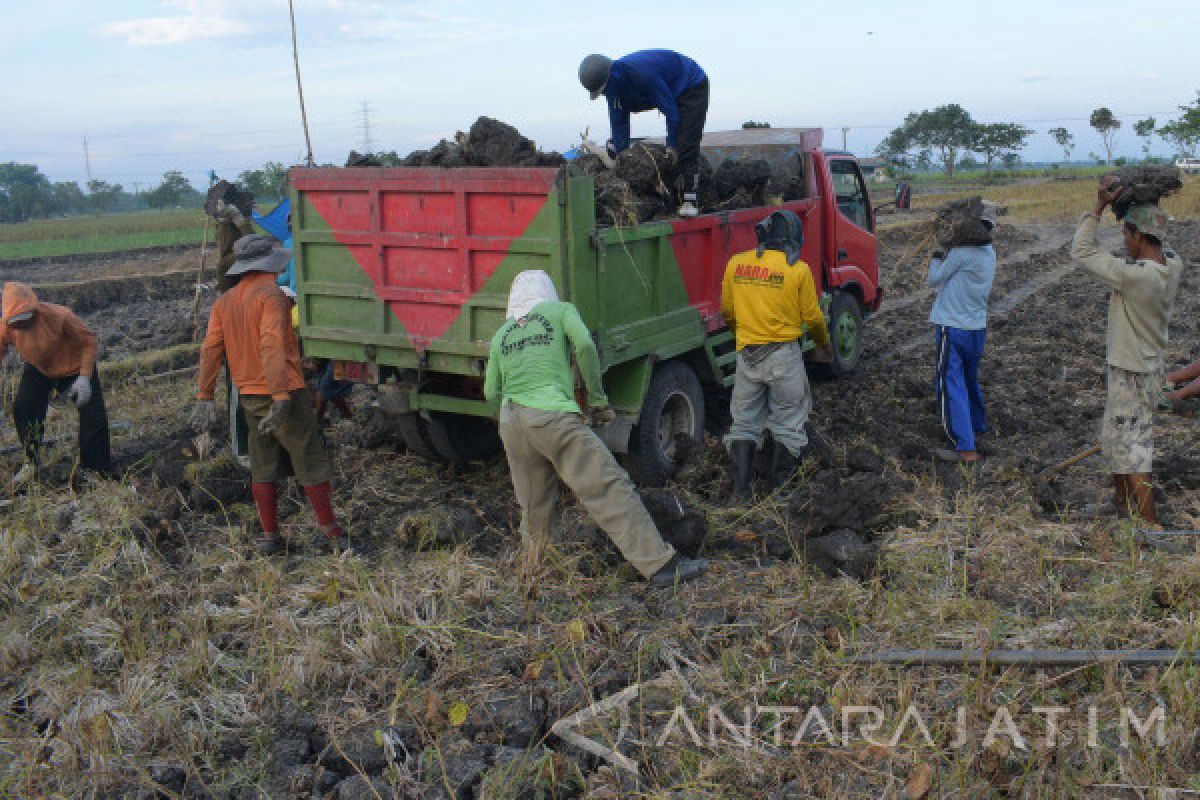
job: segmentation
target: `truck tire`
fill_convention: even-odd
[[[435,449],[424,420],[415,411],[398,414],[397,426],[404,440],[409,452],[424,459],[436,461],[441,460],[436,449]]]
[[[685,434],[703,444],[705,417],[704,395],[701,383],[693,370],[686,364],[679,362],[666,362],[654,370],[643,404],[638,423],[631,433],[628,452],[624,459],[626,467],[635,483],[644,486],[660,486],[675,473],[680,465],[674,460],[676,434]]]
[[[439,412],[430,412],[428,419],[423,419],[430,443],[440,460],[454,466],[462,466],[470,462],[487,460],[500,451],[502,447],[495,422],[490,419],[467,414],[458,414]]]
[[[855,370],[861,357],[863,325],[863,309],[857,298],[848,291],[836,291],[833,296],[829,311],[829,331],[834,360],[825,366],[825,371],[836,378],[846,375]]]

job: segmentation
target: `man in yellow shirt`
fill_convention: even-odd
[[[800,257],[803,240],[802,222],[794,212],[777,209],[755,227],[758,248],[733,255],[726,267],[722,289],[722,314],[736,335],[736,377],[731,402],[732,425],[724,440],[733,460],[733,492],[735,501],[744,502],[751,498],[751,482],[755,453],[762,443],[764,430],[769,430],[775,445],[771,484],[774,489],[791,479],[807,441],[805,424],[813,406],[800,341],[807,330],[819,348],[818,360],[832,360],[827,325],[819,305],[810,268]]]

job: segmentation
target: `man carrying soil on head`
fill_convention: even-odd
[[[574,395],[574,381],[570,358],[572,353],[581,372],[595,420],[608,423],[615,418],[603,389],[597,350],[574,305],[560,301],[550,277],[540,269],[517,274],[510,291],[506,320],[492,339],[484,389],[488,402],[500,404],[499,427],[521,513],[521,533],[525,545],[536,548],[550,540],[560,477],[566,483],[628,561],[647,579],[664,586],[698,577],[707,569],[706,560],[685,558],[664,541],[628,477],[596,434],[586,425]]]
[[[12,479],[15,486],[24,486],[36,480],[44,424],[52,392],[63,394],[78,409],[80,461],[82,467],[104,475],[111,473],[111,455],[107,415],[96,367],[97,341],[95,334],[69,309],[55,304],[40,302],[30,287],[22,283],[7,282],[2,290],[0,330],[0,360],[12,345],[25,363],[13,406],[14,425],[27,462]]]
[[[685,217],[698,215],[697,195],[699,190],[699,152],[709,100],[709,81],[703,69],[692,59],[671,50],[655,49],[635,52],[615,60],[595,53],[584,58],[579,69],[579,79],[593,100],[603,94],[607,100],[611,130],[610,155],[615,156],[630,145],[630,113],[658,109],[666,118],[666,145],[670,154],[677,157],[680,206],[677,213]]]
[[[832,361],[828,329],[817,298],[811,269],[800,257],[803,240],[802,222],[794,212],[779,209],[755,226],[758,248],[733,255],[727,263],[722,286],[721,313],[736,335],[736,377],[730,405],[732,424],[724,440],[733,460],[733,495],[736,502],[747,502],[752,496],[751,485],[755,454],[763,442],[764,430],[771,433],[774,444],[774,460],[771,471],[771,488],[782,486],[793,476],[808,440],[805,426],[813,404],[800,341],[807,331],[818,347],[818,361]]]
[[[979,368],[985,344],[988,301],[996,270],[996,255],[990,241],[995,222],[990,204],[981,204],[975,220],[978,226],[963,226],[967,231],[977,227],[978,235],[970,241],[956,242],[946,252],[936,250],[930,262],[927,285],[938,292],[929,317],[935,327],[936,345],[936,396],[944,429],[956,447],[952,450],[939,448],[933,452],[940,461],[974,463],[979,460],[974,437],[988,430],[986,411],[978,380]]]
[[[1111,512],[1119,514],[1133,508],[1146,523],[1159,525],[1152,492],[1153,418],[1164,378],[1163,352],[1168,340],[1168,326],[1182,272],[1182,261],[1164,242],[1167,215],[1153,204],[1132,205],[1125,214],[1122,232],[1128,258],[1119,258],[1101,250],[1096,238],[1098,219],[1120,193],[1114,177],[1102,178],[1094,210],[1084,215],[1075,234],[1071,254],[1074,259],[1111,288],[1107,333],[1107,398],[1102,429],[1102,449],[1114,475],[1115,493]]]
[[[287,549],[279,530],[277,508],[277,482],[293,474],[301,484],[324,534],[324,543],[332,550],[344,549],[346,539],[331,507],[331,464],[319,434],[312,398],[301,373],[299,344],[291,320],[291,302],[275,283],[275,277],[287,263],[292,253],[285,249],[274,250],[270,236],[254,235],[241,238],[234,245],[236,260],[226,273],[236,284],[214,302],[200,356],[198,401],[192,414],[192,424],[197,433],[211,429],[216,417],[213,394],[222,358],[227,359],[232,380],[239,393],[241,408],[250,427],[249,450],[252,490],[264,534],[258,548],[266,555]]]
[[[227,277],[228,271],[236,259],[233,246],[240,238],[254,234],[252,215],[253,196],[250,192],[238,190],[235,186],[222,179],[210,189],[206,198],[205,211],[216,221],[216,231],[218,291],[225,292],[237,282]]]

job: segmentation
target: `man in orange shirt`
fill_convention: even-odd
[[[69,309],[59,305],[40,302],[30,287],[22,283],[10,282],[5,284],[0,305],[3,317],[0,327],[0,359],[12,345],[25,362],[13,407],[14,424],[28,463],[14,477],[14,484],[25,484],[36,477],[41,440],[50,396],[53,391],[63,394],[78,408],[80,420],[80,462],[83,467],[104,474],[112,471],[108,422],[100,384],[95,367],[97,341],[93,332]]]
[[[225,358],[250,429],[249,448],[253,494],[264,533],[258,549],[268,555],[283,551],[287,546],[279,532],[277,508],[277,482],[293,474],[304,489],[331,550],[343,549],[346,539],[331,507],[331,464],[318,432],[312,397],[301,374],[299,345],[291,320],[291,303],[275,283],[275,277],[286,265],[292,253],[287,249],[274,250],[271,237],[255,235],[240,238],[234,245],[236,260],[226,274],[238,282],[214,302],[202,350],[198,378],[198,401],[192,414],[192,425],[199,433],[209,429],[217,419],[213,395],[221,360]]]

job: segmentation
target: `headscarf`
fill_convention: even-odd
[[[510,290],[506,315],[508,319],[519,319],[526,316],[537,304],[547,301],[559,301],[557,291],[549,275],[544,270],[526,270],[518,274],[514,279]]]

